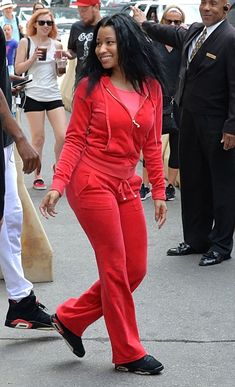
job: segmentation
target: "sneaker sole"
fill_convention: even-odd
[[[67,345],[72,352],[73,353],[77,356],[81,358],[84,357],[85,353],[85,349],[84,351],[77,352],[79,351],[75,351],[73,347],[67,340],[64,336],[62,332],[63,332],[63,329],[58,322],[54,321],[53,320],[52,318],[51,322],[52,320],[52,325],[55,330],[60,334]]]
[[[143,198],[141,198],[141,201],[143,201],[151,197],[151,193],[150,193],[146,194],[147,195]]]
[[[48,188],[46,187],[37,187],[33,186],[33,189],[38,190],[45,190]]]
[[[45,330],[53,330],[53,327],[51,326],[42,326],[35,322],[32,322],[24,320],[16,320],[12,321],[6,320],[5,322],[5,326],[10,328],[19,329],[28,329]]]
[[[138,370],[133,370],[129,369],[126,367],[119,365],[121,366],[115,366],[115,370],[117,371],[124,372],[129,372],[134,373],[140,375],[156,375],[160,373],[164,368],[164,366],[163,365],[159,367],[149,371],[145,370],[137,369]]]

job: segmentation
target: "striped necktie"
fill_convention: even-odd
[[[200,49],[206,38],[207,33],[207,29],[205,26],[203,30],[201,33],[198,38],[194,47],[190,56],[189,62],[190,61],[191,63],[191,61],[194,57],[198,51]]]

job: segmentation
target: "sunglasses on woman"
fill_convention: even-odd
[[[46,24],[51,27],[54,23],[53,21],[47,21],[41,20],[37,20],[37,22],[39,25],[40,26],[44,26]]]
[[[180,20],[172,20],[165,18],[164,19],[167,25],[168,23],[169,25],[173,23],[175,24],[173,25],[179,25],[183,22]]]

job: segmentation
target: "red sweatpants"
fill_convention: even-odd
[[[144,356],[146,352],[141,343],[139,337],[132,294],[143,279],[146,273],[147,251],[147,236],[145,219],[142,204],[139,197],[139,191],[142,179],[136,175],[127,180],[123,180],[95,171],[81,161],[75,172],[67,191],[68,200],[80,223],[90,241],[95,252],[99,275],[99,279],[84,293],[78,298],[71,298],[58,307],[57,314],[62,323],[76,335],[81,336],[87,327],[103,315],[111,342],[113,354],[113,362],[119,364],[134,361]]]

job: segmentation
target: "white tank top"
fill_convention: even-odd
[[[42,61],[36,60],[27,73],[33,75],[33,81],[26,84],[25,91],[26,95],[31,98],[38,101],[46,102],[58,100],[61,100],[61,95],[58,87],[56,69],[54,55],[56,48],[56,41],[50,38],[50,46],[47,52],[46,61]],[[35,50],[35,45],[32,39],[30,37],[30,50],[29,57],[31,57]]]

